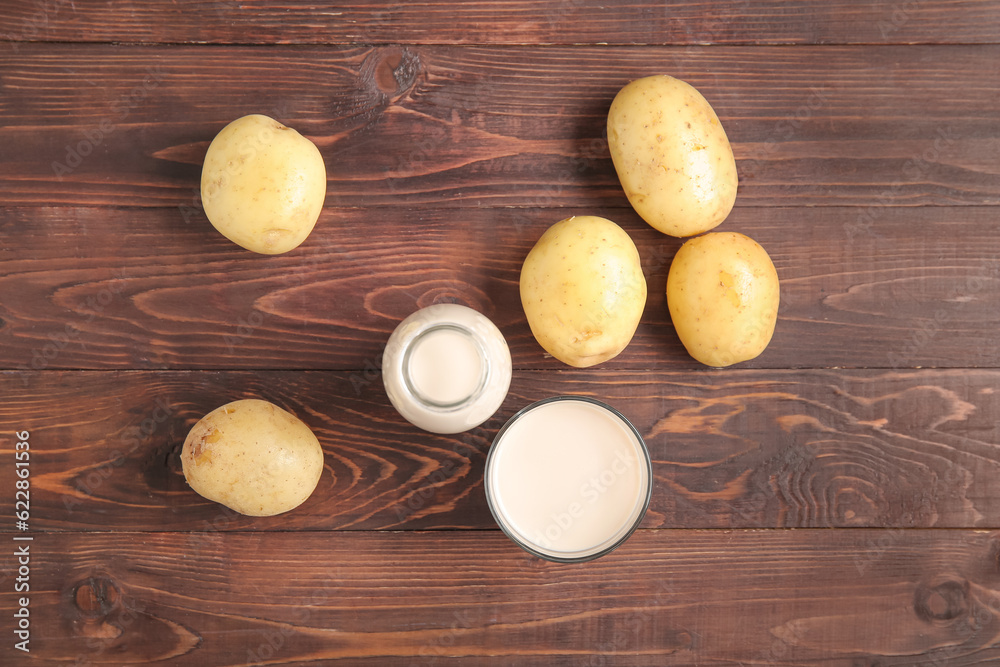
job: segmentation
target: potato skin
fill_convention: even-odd
[[[541,346],[556,359],[575,367],[589,367],[610,359],[621,353],[634,335],[645,305],[647,289],[637,249],[628,234],[614,222],[597,216],[575,216],[556,223],[543,233],[524,261],[520,275],[520,292],[522,303],[531,331]]]
[[[326,173],[324,161],[316,145],[294,130],[267,116],[256,114],[237,119],[222,129],[209,146],[202,170],[201,193],[204,210],[211,224],[222,234],[241,247],[262,254],[282,254],[299,246],[313,229],[323,206],[326,192]]]
[[[757,357],[770,342],[775,328],[779,303],[779,282],[773,263],[764,249],[752,239],[736,232],[714,232],[686,241],[674,257],[669,271],[666,290],[669,311],[680,340],[693,358],[707,366],[722,367]]]
[[[656,75],[635,80],[623,87],[612,103],[608,117],[609,150],[621,184],[631,205],[644,220],[659,231],[677,237],[693,236],[714,228],[728,216],[735,202],[738,182],[736,165],[731,145],[715,111],[699,91],[685,82],[666,75]]]
[[[321,476],[324,460],[322,448],[309,427],[293,415],[271,403],[256,399],[244,399],[224,405],[207,414],[191,429],[182,448],[181,459],[184,475],[192,489],[207,499],[220,503],[242,514],[252,516],[270,516],[289,511],[304,502],[316,487]]]

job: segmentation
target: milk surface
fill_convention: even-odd
[[[415,341],[410,353],[408,370],[410,379],[416,392],[433,403],[444,405],[454,404],[471,396],[481,384],[483,372],[483,358],[477,345],[469,335],[450,327],[441,327],[430,330]]]

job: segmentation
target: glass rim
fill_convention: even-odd
[[[586,396],[563,394],[535,401],[522,408],[509,418],[493,438],[485,463],[484,484],[488,507],[495,521],[503,533],[523,550],[535,556],[549,561],[563,563],[580,563],[590,561],[606,555],[621,546],[635,531],[646,515],[651,500],[653,483],[651,458],[646,443],[636,427],[617,409],[603,401]],[[504,514],[499,508],[490,484],[496,451],[503,437],[513,424],[529,412],[548,404],[562,401],[575,401],[589,403],[605,410],[622,422],[632,434],[638,446],[640,463],[645,465],[646,490],[635,518],[624,532],[615,539],[612,543],[597,551],[579,556],[563,556],[546,552],[512,532],[501,519]]]

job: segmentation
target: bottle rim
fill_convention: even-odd
[[[417,401],[427,408],[436,411],[447,412],[461,409],[474,402],[482,395],[490,380],[491,366],[487,352],[478,336],[469,328],[457,323],[436,323],[418,332],[407,344],[403,352],[401,370],[403,383],[408,393]],[[480,362],[479,381],[469,394],[454,401],[446,402],[437,401],[423,394],[411,376],[410,367],[413,353],[420,343],[430,335],[443,330],[453,331],[467,338],[473,345]]]

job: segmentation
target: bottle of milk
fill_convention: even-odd
[[[415,426],[434,433],[458,433],[478,426],[491,417],[504,401],[510,384],[512,367],[509,349],[499,329],[486,317],[473,309],[457,304],[437,304],[419,310],[402,321],[390,337],[383,355],[382,370],[385,389],[391,403],[402,416]]]

